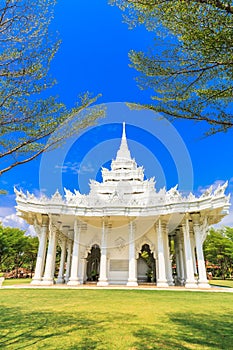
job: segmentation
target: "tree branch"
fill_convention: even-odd
[[[227,13],[232,14],[233,14],[233,7],[229,4],[231,3],[226,4],[218,0],[177,0],[180,2],[184,2],[190,3],[190,2],[208,5],[210,5],[227,12]],[[170,2],[173,3],[173,1],[169,0],[168,1],[160,0],[144,0],[146,1],[140,0],[126,0],[126,4],[127,3],[134,5],[139,5],[143,6],[148,7],[156,6],[161,4]]]
[[[187,117],[181,114],[179,114],[176,112],[171,112],[162,108],[159,108],[152,105],[142,105],[144,108],[152,110],[156,112],[160,111],[161,112],[166,114],[174,118],[180,119],[184,119],[186,118],[191,120],[200,121],[205,121],[209,123],[209,124],[223,126],[230,127],[228,128],[233,127],[233,122],[224,120],[220,120],[208,118],[207,116],[195,115],[190,115]]]
[[[61,140],[57,140],[52,143],[45,145],[45,147],[36,153],[32,156],[25,159],[21,161],[17,161],[5,168],[1,170],[0,171],[0,176],[4,173],[19,165],[21,165],[31,161],[38,157],[41,154],[47,150],[48,148],[62,140],[62,136],[60,139]]]

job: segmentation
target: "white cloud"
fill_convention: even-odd
[[[33,226],[27,224],[23,219],[18,216],[17,216],[15,212],[11,213],[8,214],[3,217],[0,217],[0,221],[4,227],[12,227],[21,229],[26,231],[26,235],[36,236]],[[2,214],[2,207],[1,209],[1,216]],[[12,207],[11,210],[13,210]],[[8,212],[6,211],[5,211],[6,213]]]
[[[93,173],[95,169],[94,168],[94,167],[89,163],[85,165],[82,165],[78,171],[79,174],[89,173]]]
[[[67,165],[63,165],[61,166],[57,165],[56,164],[55,169],[59,169],[62,173],[66,173],[68,170],[69,169]]]
[[[78,162],[68,162],[64,163],[64,164],[60,166],[61,165],[56,165],[55,168],[56,169],[60,170],[62,173],[68,173],[68,172],[73,174],[77,174],[79,172],[80,168],[80,163]]]
[[[57,169],[63,173],[80,174],[88,173],[92,173],[95,170],[91,163],[83,164],[81,166],[80,162],[67,162],[62,165],[57,165],[56,164],[55,169]]]
[[[8,185],[8,182],[4,180],[1,180],[1,184],[6,185]]]
[[[0,207],[0,218],[7,216],[13,213],[14,213],[14,208],[10,207]]]

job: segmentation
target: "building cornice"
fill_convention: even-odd
[[[191,213],[200,212],[204,212],[216,217],[217,222],[228,213],[230,205],[230,196],[224,194],[227,183],[219,187],[214,191],[207,191],[199,197],[196,197],[192,194],[184,198],[178,191],[176,187],[164,193],[163,197],[157,197],[157,202],[155,197],[150,198],[150,196],[136,199],[129,199],[126,205],[127,198],[122,197],[118,197],[113,201],[106,202],[97,197],[91,198],[86,195],[82,195],[77,192],[71,195],[69,190],[69,195],[63,198],[57,190],[51,198],[44,196],[38,198],[28,192],[25,194],[21,191],[15,189],[17,205],[17,211],[25,213],[28,212],[44,214],[56,214],[67,215],[88,216],[143,216],[141,217],[161,215]]]

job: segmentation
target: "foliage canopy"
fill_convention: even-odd
[[[17,228],[6,227],[0,226],[0,270],[5,271],[18,270],[18,268],[22,267],[30,269],[31,271],[35,268],[36,256],[37,258],[38,238],[36,237],[26,236],[24,231]]]
[[[2,162],[0,169],[0,175],[16,166],[27,162],[37,157],[43,152],[57,146],[65,138],[69,136],[71,132],[75,133],[94,122],[99,117],[103,115],[102,109],[94,108],[87,113],[79,116],[70,128],[68,123],[81,111],[88,107],[96,101],[98,97],[92,97],[87,93],[83,94],[74,107],[69,109],[55,96],[49,95],[48,89],[52,88],[55,83],[49,73],[50,64],[58,49],[60,42],[55,34],[51,33],[50,27],[56,0],[5,0],[0,2],[0,122],[0,158]],[[61,133],[52,134],[66,120],[66,126]],[[53,135],[49,143],[45,143],[50,135]]]
[[[232,112],[233,106],[233,35],[233,2],[225,0],[137,0],[112,0],[111,3],[115,3],[126,13],[124,17],[131,27],[140,24],[145,24],[147,29],[155,32],[154,48],[146,53],[142,51],[137,52],[133,50],[129,53],[132,66],[141,74],[137,79],[140,89],[152,89],[152,103],[146,107],[163,113],[170,118],[185,118],[197,121],[207,121],[210,125],[209,134],[227,130],[233,126],[233,116]]]
[[[233,228],[225,227],[224,229],[218,230],[211,229],[204,243],[204,249],[205,259],[208,260],[208,263],[213,265],[218,266],[218,277],[222,277],[224,279],[233,275]]]

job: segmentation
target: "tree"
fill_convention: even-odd
[[[4,230],[1,224],[0,226],[0,271],[2,270],[4,261],[8,255],[9,253],[9,247],[7,242],[7,238],[5,234],[4,235]]]
[[[224,231],[226,237],[233,243],[233,228],[229,227],[226,227]]]
[[[21,230],[16,228],[4,227],[0,226],[0,239],[1,263],[0,267],[9,270],[14,269],[18,269],[22,264],[24,252],[27,244],[27,237],[25,236],[25,232]]]
[[[60,41],[49,30],[56,0],[5,0],[0,2],[0,131],[0,156],[2,163],[0,170],[0,175],[16,166],[27,162],[37,157],[45,151],[57,146],[66,137],[95,122],[97,118],[103,115],[103,111],[99,108],[92,108],[86,113],[80,114],[80,112],[96,102],[98,97],[92,97],[87,93],[83,94],[73,108],[69,109],[54,96],[49,96],[48,89],[53,87],[55,82],[49,75],[50,64],[59,47]],[[65,121],[65,126],[61,133],[55,131]],[[53,136],[47,144],[49,135]],[[78,115],[74,123],[72,119]]]
[[[6,227],[0,226],[0,271],[7,271],[16,270],[16,275],[17,277],[17,272],[20,267],[23,267],[31,270],[31,273],[34,269],[37,255],[38,245],[38,238],[36,237],[26,236],[24,231],[17,228]]]
[[[111,3],[115,3],[127,13],[126,19],[131,26],[144,23],[148,30],[155,30],[155,46],[150,53],[131,51],[129,54],[132,66],[141,73],[137,80],[141,89],[152,89],[153,93],[152,99],[153,103],[145,107],[162,113],[171,118],[185,118],[197,121],[205,121],[209,123],[210,127],[208,134],[212,134],[221,131],[225,131],[233,126],[232,100],[233,92],[233,42],[232,38],[233,20],[233,4],[232,0],[129,0],[112,0]],[[158,39],[162,37],[163,41]]]
[[[37,256],[39,241],[38,242],[38,237],[35,237],[27,236],[27,243],[25,247],[24,253],[23,266],[32,272],[30,277],[32,278],[32,274],[35,269]]]
[[[207,236],[206,240],[203,247],[204,249],[205,259],[211,264],[215,265],[219,267],[219,272],[224,280],[227,277],[232,276],[233,268],[233,229],[228,227],[221,230],[215,230],[212,228]]]

